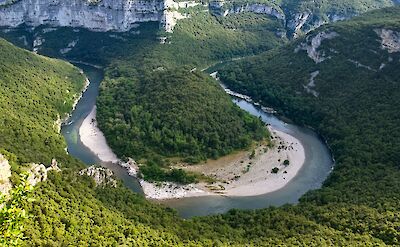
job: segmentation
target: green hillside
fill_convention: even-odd
[[[329,1],[321,0],[302,0],[298,1],[284,0],[282,5],[286,8],[290,9],[292,12],[311,11],[322,18],[326,18],[330,15],[334,14],[339,15],[351,16],[356,15],[372,10],[395,5],[393,0],[333,0]]]
[[[277,0],[229,0],[227,1],[210,1],[212,8],[212,12],[217,15],[221,15],[227,10],[230,14],[227,16],[236,15],[235,12],[240,11],[250,11],[245,8],[251,6],[255,7],[256,11],[262,11],[261,5],[272,7],[276,13],[279,13],[286,22],[286,30],[289,37],[296,37],[306,33],[324,24],[352,18],[368,11],[394,6],[399,1],[393,0],[333,0],[329,1],[323,0]],[[222,5],[214,4],[216,3],[221,3]]]
[[[261,122],[233,105],[230,99],[215,81],[201,73],[193,72],[187,67],[183,69],[162,70],[143,76],[129,76],[128,71],[114,70],[108,73],[98,105],[101,110],[98,116],[102,121],[100,126],[104,129],[110,144],[121,157],[128,156],[138,158],[151,158],[157,155],[162,155],[168,157],[184,157],[192,161],[204,160],[209,157],[216,158],[229,153],[234,150],[246,148],[254,141],[259,141],[266,137],[266,130]],[[138,74],[146,73],[139,69]],[[117,73],[125,76],[116,76]],[[120,98],[124,100],[114,100]]]
[[[398,246],[400,241],[400,183],[399,103],[400,53],[396,51],[396,37],[400,37],[400,8],[391,8],[372,12],[353,20],[322,27],[303,38],[263,54],[230,63],[220,72],[223,81],[233,89],[251,95],[265,105],[272,106],[297,123],[313,127],[326,138],[336,159],[336,166],[323,188],[306,194],[299,204],[251,211],[232,210],[226,214],[185,220],[179,218],[174,211],[151,203],[122,187],[95,187],[92,179],[76,176],[77,169],[69,169],[60,173],[51,173],[48,181],[36,187],[34,193],[35,202],[26,202],[25,206],[31,216],[24,224],[25,246],[62,246],[66,245],[97,246],[352,246]],[[242,52],[232,53],[236,37],[226,40],[223,52],[208,61],[207,55],[214,39],[200,39],[205,35],[195,36],[195,27],[192,32],[176,31],[171,40],[180,34],[198,41],[198,50],[179,43],[159,47],[155,33],[111,46],[116,41],[99,33],[88,33],[70,57],[92,59],[107,66],[107,75],[99,104],[99,114],[110,114],[109,108],[117,114],[110,119],[104,119],[103,123],[117,119],[134,119],[134,114],[144,109],[151,117],[139,120],[139,129],[152,120],[162,119],[174,113],[175,97],[167,98],[169,93],[188,99],[180,110],[184,112],[200,104],[208,103],[203,94],[214,97],[214,101],[226,107],[229,100],[198,68],[197,72],[190,72],[191,68],[240,55],[255,55],[246,47],[257,47],[257,53],[270,48],[257,46],[257,41],[243,43]],[[66,63],[41,57],[17,48],[1,40],[1,79],[2,123],[15,122],[21,124],[9,124],[0,136],[0,147],[16,154],[20,161],[13,161],[13,166],[18,166],[20,162],[42,161],[48,163],[53,156],[64,160],[63,167],[82,166],[66,156],[62,139],[53,126],[58,114],[63,115],[70,110],[73,96],[82,89],[83,78],[76,69]],[[55,55],[74,34],[63,29],[48,33],[42,52]],[[310,58],[304,49],[323,33],[331,38],[322,41],[320,47],[309,52],[319,63]],[[232,105],[228,105],[241,121],[238,126],[245,130],[246,116],[241,116]],[[391,41],[382,49],[380,37],[383,29]],[[89,38],[99,38],[92,49],[79,49],[89,44]],[[47,142],[47,133],[60,142]],[[151,152],[163,153],[146,144]],[[131,126],[122,126],[121,131],[129,130]],[[218,116],[218,123],[228,116]],[[124,104],[116,99],[129,100]],[[217,31],[212,34],[221,37]]]
[[[305,38],[293,42],[289,45],[261,55],[227,65],[220,73],[223,81],[233,89],[248,94],[270,106],[276,107],[283,114],[290,117],[296,122],[314,127],[326,138],[332,149],[336,160],[336,168],[324,185],[323,189],[309,193],[303,197],[301,205],[308,206],[312,205],[317,206],[310,215],[314,219],[326,221],[324,224],[339,227],[345,226],[359,232],[368,232],[392,244],[399,243],[399,226],[390,215],[399,215],[399,159],[400,145],[398,109],[400,88],[399,51],[393,52],[382,48],[379,32],[384,29],[394,33],[392,44],[399,44],[398,35],[400,30],[399,7],[372,12],[353,20],[323,27],[311,33]],[[324,61],[316,63],[308,56],[305,50],[295,49],[305,44],[310,44],[312,39],[322,32],[328,33],[337,32],[336,37],[323,41],[317,52],[325,57]],[[363,216],[372,219],[377,212],[386,214],[381,221],[362,221]],[[320,72],[314,79],[315,86],[310,86],[311,75],[316,71]],[[358,222],[363,222],[363,226],[357,226]]]
[[[56,120],[67,116],[72,109],[73,102],[77,99],[84,85],[85,79],[78,69],[62,61],[39,56],[15,47],[1,38],[0,43],[0,137],[0,148],[4,148],[18,156],[21,162],[43,162],[48,165],[53,157],[62,160],[66,156],[64,148],[65,144],[64,140],[57,132]]]

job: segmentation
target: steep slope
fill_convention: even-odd
[[[184,1],[162,0],[134,1],[116,0],[118,1],[104,0],[100,1],[82,0],[52,1],[46,0],[2,0],[0,4],[0,26],[16,27],[23,24],[35,27],[42,25],[47,25],[55,27],[81,27],[97,31],[128,31],[141,23],[150,22],[158,22],[161,30],[172,32],[177,22],[192,16],[184,13],[188,9],[193,12],[208,11],[218,16],[226,16],[244,13],[254,13],[275,18],[284,24],[289,37],[296,37],[327,23],[348,19],[370,10],[392,6],[399,2],[395,0],[338,0],[328,1],[320,0],[316,1],[306,0],[295,1],[289,0],[274,1],[270,0],[236,0]],[[208,8],[203,11],[199,6]],[[283,35],[286,33],[279,32]]]
[[[36,51],[53,56],[64,56],[70,59],[102,64],[106,67],[106,76],[98,101],[98,122],[108,141],[120,157],[147,158],[158,156],[170,158],[177,158],[192,162],[196,162],[211,157],[218,157],[239,149],[248,147],[254,140],[259,140],[268,135],[258,119],[251,117],[235,107],[217,83],[198,71],[202,67],[222,60],[244,55],[256,53],[270,49],[286,39],[274,34],[277,27],[284,27],[281,23],[272,18],[250,14],[244,14],[239,17],[218,19],[205,12],[192,13],[192,18],[183,20],[177,25],[173,34],[159,32],[157,23],[150,23],[134,29],[127,33],[95,33],[83,30],[40,28],[31,33],[24,30],[8,31],[2,34],[24,45],[23,41]],[[166,38],[165,44],[160,44],[160,38]],[[222,114],[225,110],[233,114]],[[93,43],[94,38],[99,42]]]
[[[46,58],[18,48],[1,39],[0,44],[0,127],[0,148],[4,148],[17,155],[22,162],[42,162],[49,164],[52,158],[62,159],[66,156],[64,148],[66,143],[58,133],[62,118],[66,117],[84,86],[85,78],[80,71],[71,65],[58,60]]]
[[[181,220],[168,210],[152,205],[124,188],[96,187],[92,179],[76,176],[77,170],[64,171],[60,174],[50,174],[49,181],[36,188],[35,204],[26,203],[33,217],[25,224],[25,246],[59,245],[75,243],[85,245],[89,243],[93,245],[172,246],[242,246],[299,245],[312,246],[335,245],[354,246],[377,245],[399,245],[399,182],[398,103],[398,72],[399,55],[397,51],[400,26],[398,19],[399,9],[395,8],[374,12],[364,17],[319,29],[307,37],[276,50],[253,58],[230,64],[231,68],[220,72],[223,78],[232,87],[248,93],[270,105],[276,106],[282,112],[296,121],[311,125],[321,131],[332,146],[337,162],[337,167],[323,189],[308,193],[299,205],[271,208],[249,212],[233,210],[227,214],[187,220]],[[12,47],[6,43],[17,58],[1,64],[26,63],[25,57],[18,53],[33,55]],[[17,87],[13,93],[7,92],[6,96],[18,97],[25,92],[23,87]],[[315,49],[310,44],[320,44],[311,40],[322,41],[320,47]],[[24,145],[20,139],[14,138],[15,145]],[[43,139],[36,143],[45,150]],[[155,59],[150,59],[148,64],[154,64]],[[14,110],[10,115],[18,113]],[[41,68],[38,64],[35,69]]]
[[[356,222],[362,219],[362,211],[371,217],[374,211],[388,212],[399,216],[400,210],[398,205],[400,173],[399,169],[400,157],[398,105],[400,89],[400,72],[398,68],[400,60],[399,38],[400,30],[399,8],[390,8],[372,12],[354,20],[327,26],[316,30],[300,40],[293,42],[289,45],[258,56],[229,64],[220,72],[223,82],[233,89],[251,95],[265,104],[276,107],[283,114],[290,117],[297,122],[314,127],[326,138],[332,149],[336,160],[336,168],[321,190],[311,192],[302,198],[302,206],[319,205],[308,214],[315,219],[325,221],[327,225],[345,226],[360,232],[372,231],[372,235],[377,236],[388,243],[394,244],[399,242],[398,225],[390,215],[383,216],[388,223],[372,221],[366,222],[363,227],[358,227]],[[354,212],[354,216],[350,216],[350,211]],[[382,233],[378,228],[384,229]],[[329,216],[324,214],[329,211]],[[344,216],[343,220],[338,219]]]
[[[380,8],[393,6],[396,2],[392,0],[336,0],[326,1],[322,0],[312,1],[310,0],[294,1],[283,1],[282,7],[286,10],[288,23],[287,24],[288,28],[293,34],[296,37],[301,34],[306,33],[324,24],[341,20],[345,20],[369,11]]]
[[[20,0],[16,1],[10,1],[0,2],[0,26],[16,27],[22,24],[33,26],[45,25],[58,26],[85,27],[93,30],[102,31],[115,30],[122,31],[126,31],[133,27],[137,23],[152,21],[160,21],[164,8],[164,1],[156,0],[146,1],[104,0],[100,1],[80,0],[54,1],[46,0]]]

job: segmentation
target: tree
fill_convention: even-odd
[[[27,202],[32,202],[31,194],[33,187],[27,183],[27,175],[21,174],[20,183],[14,188],[10,192],[9,198],[2,194],[0,196],[0,203],[1,207],[0,212],[0,246],[19,246],[23,238],[23,222],[29,217],[26,212],[23,206],[24,202],[29,201]]]

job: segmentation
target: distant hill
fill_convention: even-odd
[[[220,73],[222,81],[232,89],[250,95],[264,104],[278,108],[280,113],[291,118],[296,122],[313,127],[326,138],[336,160],[336,167],[322,189],[309,193],[303,197],[301,205],[305,206],[316,205],[321,206],[319,216],[328,207],[330,216],[323,220],[334,226],[342,213],[340,207],[365,207],[366,210],[398,213],[400,209],[398,205],[400,173],[399,169],[400,159],[399,103],[400,97],[400,7],[374,11],[352,20],[324,26],[310,33],[306,36],[287,45],[257,56],[228,64]],[[400,237],[390,225],[380,220],[367,223],[364,229],[370,229],[374,235],[393,245]],[[359,227],[350,222],[346,227],[360,231]],[[383,235],[374,229],[378,225],[385,229]],[[394,220],[387,214],[380,216],[389,221]]]
[[[210,1],[210,11],[216,15],[227,16],[245,12],[251,12],[273,16],[285,23],[285,27],[288,38],[297,37],[306,33],[325,24],[342,20],[346,20],[371,10],[393,6],[399,1],[389,0],[334,0],[330,1],[318,0],[282,0],[278,1],[266,0],[236,0],[224,1],[219,0],[215,1]]]

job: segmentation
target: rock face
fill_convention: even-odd
[[[117,186],[117,182],[114,178],[113,176],[113,172],[109,169],[103,167],[95,166],[91,166],[87,168],[82,170],[81,170],[78,174],[82,176],[85,175],[89,176],[93,178],[96,184],[96,186],[107,185],[115,187]]]
[[[195,187],[194,184],[182,185],[170,182],[154,183],[147,182],[141,179],[139,181],[146,197],[146,198],[153,199],[161,200],[166,199],[174,199],[187,197],[191,197],[200,196],[208,193],[202,190]]]
[[[178,20],[188,18],[188,16],[176,11],[180,8],[185,8],[188,6],[193,7],[197,5],[195,4],[193,5],[194,2],[186,2],[187,4],[185,5],[175,2],[172,0],[165,0],[163,4],[163,13],[160,20],[160,26],[167,32],[171,33],[173,30]]]
[[[82,27],[97,31],[107,31],[111,30],[118,31],[126,31],[134,27],[135,23],[154,21],[160,21],[164,10],[164,1],[160,0],[103,0],[96,3],[86,0],[20,0],[12,4],[8,4],[5,1],[0,8],[0,26],[6,26],[15,27],[24,23],[29,26],[37,26],[45,24],[52,26],[59,26]]]
[[[302,12],[292,12],[284,9],[276,5],[269,5],[266,3],[238,3],[228,4],[223,0],[214,0],[209,3],[209,8],[212,13],[220,16],[224,16],[246,12],[248,12],[273,16],[282,21],[286,24],[287,31],[292,34],[294,38],[298,37],[301,33],[307,33],[315,29],[324,24],[331,22],[335,22],[341,20],[347,19],[353,16],[344,16],[337,13],[331,13],[327,14],[326,18],[323,18],[314,14],[311,10],[306,10]]]
[[[62,170],[58,167],[57,161],[54,159],[53,158],[51,166],[47,168],[42,164],[31,164],[28,170],[28,173],[29,175],[27,180],[30,185],[35,186],[37,183],[42,182],[47,180],[47,176],[48,172],[53,170],[59,172]]]
[[[304,12],[302,13],[298,13],[293,16],[287,23],[287,27],[293,32],[293,36],[296,37],[300,34],[299,33],[311,15],[311,13],[309,12]]]
[[[288,16],[287,27],[293,34],[294,39],[303,33],[307,33],[325,24],[342,20],[349,19],[355,15],[348,16],[344,16],[336,13],[331,13],[326,16],[323,20],[321,16],[317,16],[310,11],[305,11],[307,12],[298,13]]]
[[[251,3],[237,4],[230,6],[225,6],[225,2],[223,1],[214,1],[210,2],[209,7],[211,12],[217,15],[226,16],[232,14],[237,14],[247,12],[255,13],[260,14],[264,14],[276,17],[276,18],[284,21],[285,20],[285,16],[281,10],[272,6],[269,6],[265,4],[259,3]]]
[[[387,50],[390,53],[400,52],[400,32],[395,31],[388,29],[375,29],[374,31],[380,36],[381,40],[381,47],[383,50]]]
[[[318,49],[321,45],[324,40],[329,40],[339,36],[337,33],[332,31],[333,32],[321,32],[312,37],[313,36],[308,36],[305,43],[301,43],[295,50],[295,54],[301,50],[305,50],[310,58],[316,63],[320,63],[329,58],[330,57],[326,57],[325,52],[321,51],[318,51]]]
[[[0,155],[0,194],[2,194],[7,195],[10,190],[12,187],[11,180],[10,182],[11,173],[11,169],[8,161],[1,153]]]
[[[137,26],[137,23],[155,21],[160,23],[160,27],[166,31],[171,33],[178,19],[188,18],[177,11],[180,8],[188,8],[197,6],[199,4],[193,1],[181,2],[177,3],[172,0],[103,0],[99,1],[87,0],[0,0],[0,26],[16,27],[22,24],[35,27],[41,25],[47,25],[55,27],[77,27],[86,28],[95,31],[115,31],[122,32],[127,31]]]
[[[124,167],[127,171],[129,175],[129,176],[136,177],[138,173],[139,169],[138,165],[134,159],[129,158],[127,162],[125,162],[119,161],[119,165],[122,167]]]

